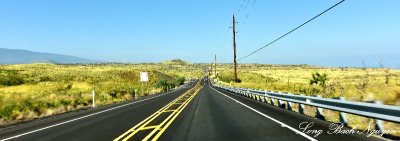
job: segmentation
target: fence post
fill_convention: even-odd
[[[379,133],[380,135],[384,130],[384,125],[382,120],[376,119],[375,120],[375,127],[377,131],[378,129]],[[375,104],[382,105],[382,101],[374,101]]]
[[[323,109],[319,107],[316,107],[316,116],[315,117],[322,120],[325,120],[325,118],[323,114]],[[317,95],[318,98],[322,98],[322,96],[321,95]]]
[[[137,100],[137,89],[135,89],[134,99]]]
[[[343,112],[339,112],[340,121],[344,126],[348,126],[347,115],[347,114]],[[345,97],[339,97],[339,100],[345,101]]]
[[[95,105],[95,91],[96,90],[92,89],[92,106],[94,109]]]

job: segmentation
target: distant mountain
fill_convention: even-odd
[[[16,49],[10,49],[0,48],[0,64],[17,64],[38,63],[47,63],[60,64],[64,64],[81,63],[79,64],[88,63],[95,63],[100,61],[91,60],[72,56],[58,54],[48,53],[32,52],[32,51]]]

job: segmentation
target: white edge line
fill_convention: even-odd
[[[13,139],[26,135],[30,134],[44,130],[54,127],[69,123],[75,121],[86,118],[96,115],[113,110],[130,105],[144,101],[145,101],[159,97],[173,92],[177,91],[176,89],[175,91],[171,91],[166,93],[149,98],[143,99],[129,103],[125,104],[115,107],[101,111],[87,115],[73,119],[59,123],[55,124],[45,127],[41,128],[31,131],[20,134],[10,137],[3,139],[0,140],[1,141],[5,141]]]
[[[212,87],[211,87],[213,90],[234,101],[251,110],[271,120],[279,124],[283,127],[286,127],[291,130],[295,132],[297,133],[295,134],[299,134],[308,139],[312,141],[317,141],[317,140],[300,131],[296,130],[296,129],[291,127],[291,126],[284,124],[284,123],[277,120],[265,114],[260,112],[249,106],[229,96],[228,96],[225,94],[217,90]]]

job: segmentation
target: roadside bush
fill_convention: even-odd
[[[186,79],[185,77],[178,77],[176,80],[176,84],[179,85],[185,84],[184,83]]]
[[[155,87],[158,88],[163,88],[163,91],[166,91],[168,84],[167,80],[163,79],[160,79],[157,83],[156,81]]]
[[[0,118],[9,119],[11,117],[13,110],[13,108],[14,110],[16,106],[14,105],[2,105],[4,106],[0,107]]]

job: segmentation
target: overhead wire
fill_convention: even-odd
[[[253,0],[252,4],[251,2],[250,4],[250,0],[247,0],[245,7],[243,8],[243,12],[244,11],[242,15],[240,15],[238,20],[237,20],[240,25],[238,26],[237,31],[238,32],[242,30],[248,19],[251,13],[251,11],[253,8],[256,1],[257,0]],[[250,5],[251,3],[251,7]]]
[[[238,59],[237,61],[243,60],[244,59],[250,56],[267,47],[281,39],[286,36],[297,30],[307,24],[320,16],[329,11],[340,4],[346,0],[341,0],[341,1],[333,5],[327,9],[313,17],[305,22],[298,26],[286,33],[274,40],[252,52],[245,56]]]

